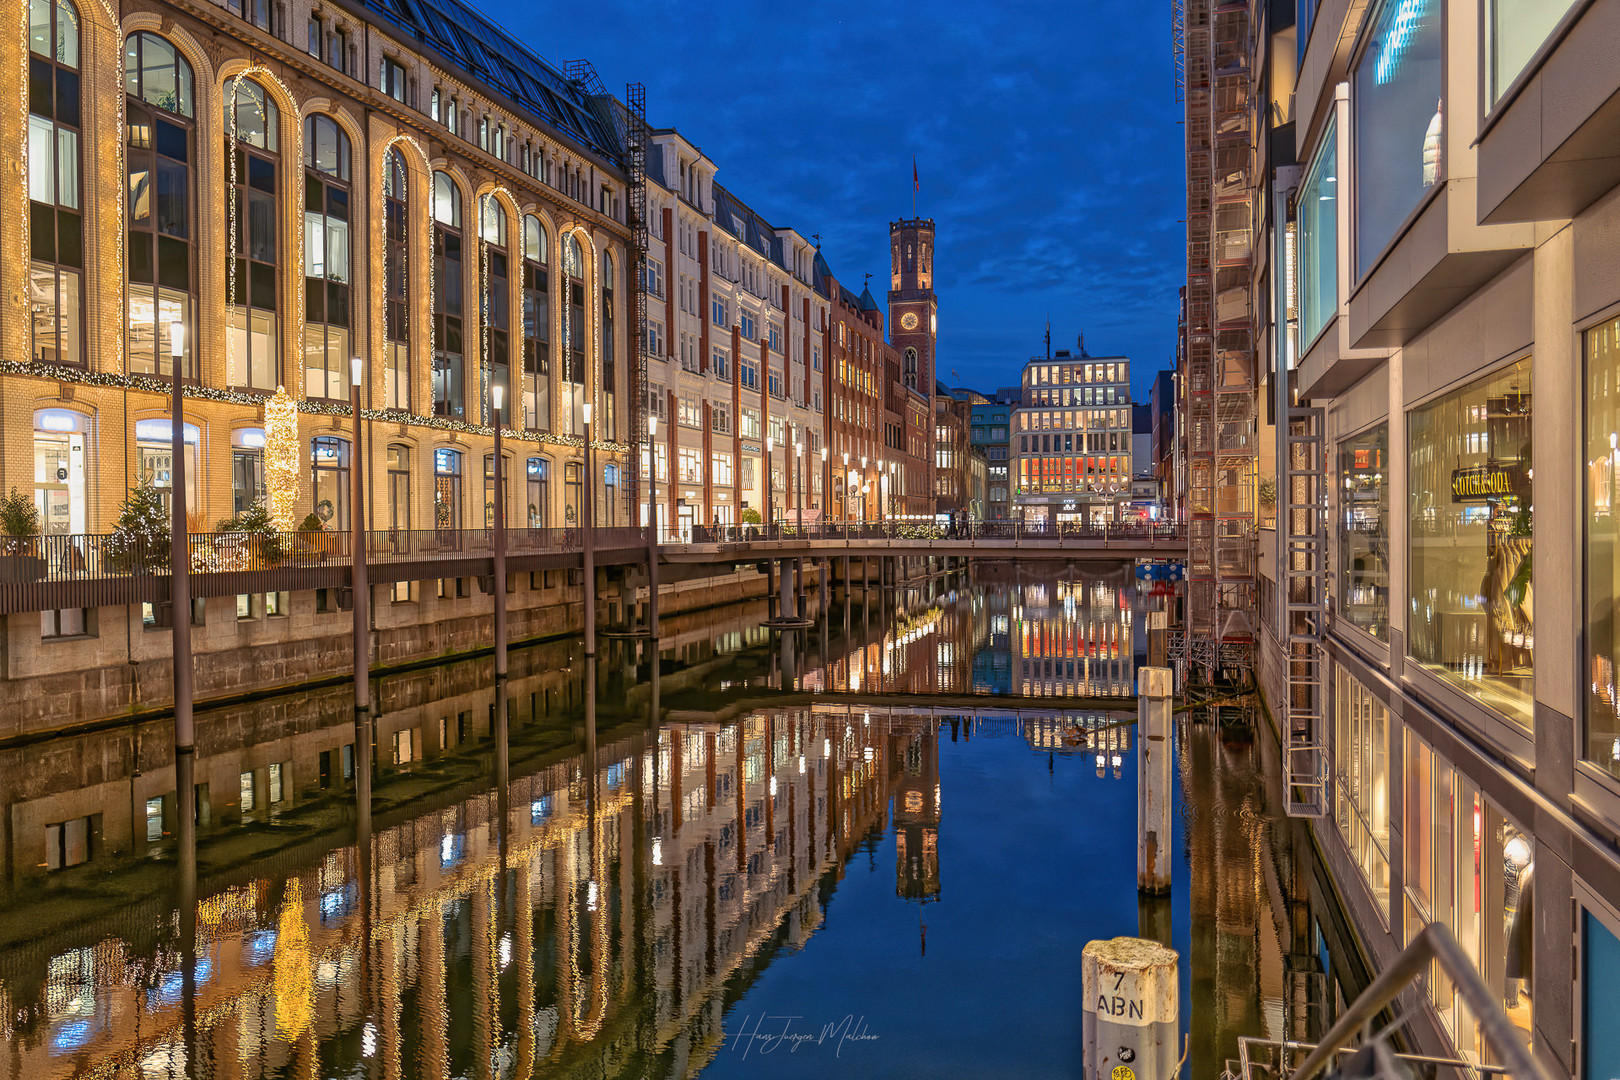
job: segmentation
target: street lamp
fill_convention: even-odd
[[[824,488],[820,506],[823,521],[830,519],[828,504],[831,492],[831,478],[829,460],[829,446],[824,442],[821,448],[822,467]]]
[[[495,675],[498,680],[507,676],[507,628],[505,550],[504,475],[502,452],[502,439],[504,388],[499,382],[491,387],[494,428],[493,457],[493,521],[494,533],[493,544]]]
[[[656,457],[656,435],[658,420],[657,414],[648,414],[648,577],[649,588],[647,606],[648,635],[651,641],[658,638],[658,522],[656,510],[656,484],[654,464]]]
[[[369,590],[364,509],[364,473],[361,436],[361,388],[364,376],[364,363],[360,356],[351,357],[351,385],[350,390],[352,446],[350,467],[351,612],[353,619],[353,638],[355,673],[355,706],[357,719],[363,719],[369,704]]]
[[[870,483],[867,475],[868,457],[864,455],[860,459],[861,463],[862,495],[861,506],[863,527],[868,521],[869,512],[866,498],[870,488]]]
[[[842,463],[844,476],[843,481],[843,493],[841,509],[841,514],[846,534],[848,530],[849,517],[848,513],[849,487],[850,482],[848,469],[850,456],[846,450],[842,455]]]
[[[803,456],[803,445],[801,439],[795,439],[794,446],[794,477],[797,489],[797,528],[801,538],[803,533],[804,486],[803,475],[805,467]]]
[[[193,675],[189,549],[187,520],[182,382],[185,324],[174,320],[169,328],[172,381],[170,490],[171,494],[171,584],[170,588],[175,728],[175,751],[181,870],[195,875],[195,743],[193,709]]]
[[[765,455],[762,481],[765,491],[765,512],[764,516],[765,534],[769,538],[773,515],[772,504],[773,485],[772,468],[772,460],[774,445],[773,435],[767,434],[765,441]]]
[[[584,433],[584,466],[585,470],[583,499],[582,560],[583,564],[585,657],[594,659],[596,651],[594,536],[594,467],[591,430],[592,405],[587,402],[582,405]]]

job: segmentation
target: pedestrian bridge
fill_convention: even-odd
[[[1133,560],[1139,558],[1185,559],[1186,531],[1178,526],[1138,525],[1033,528],[1010,522],[976,523],[948,529],[930,525],[830,522],[808,525],[691,527],[681,532],[662,530],[656,549],[660,564],[691,575],[705,567],[781,559],[924,557],[1011,560]],[[319,589],[349,589],[355,556],[363,554],[371,584],[493,575],[494,529],[367,531],[360,546],[348,531],[192,533],[188,537],[191,595],[198,598]],[[114,533],[0,538],[0,614],[167,601],[171,558],[169,537]],[[650,538],[645,527],[599,527],[595,529],[507,529],[504,534],[508,573],[581,569],[587,545],[597,567],[646,565]]]

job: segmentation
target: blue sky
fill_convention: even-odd
[[[585,56],[615,94],[632,79],[646,83],[651,124],[677,128],[717,163],[718,179],[772,222],[823,235],[824,252],[839,279],[857,290],[869,271],[881,303],[886,286],[888,222],[912,213],[912,154],[922,178],[916,211],[937,222],[936,288],[940,298],[939,376],[947,382],[988,389],[1014,383],[1021,363],[1040,352],[1048,311],[1055,348],[1072,347],[1082,329],[1091,354],[1123,353],[1136,361],[1133,385],[1141,401],[1155,369],[1170,365],[1174,356],[1177,288],[1183,275],[1183,167],[1174,93],[1169,0],[1082,0],[964,4],[855,2],[706,4],[698,0],[614,0],[538,5],[492,0],[489,15],[553,64]]]

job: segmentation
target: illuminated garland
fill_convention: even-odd
[[[299,437],[296,405],[283,387],[278,386],[277,393],[264,404],[266,436],[263,454],[270,515],[279,531],[285,532],[293,530],[300,471]]]

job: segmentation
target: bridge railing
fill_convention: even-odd
[[[1035,526],[1014,522],[964,522],[953,525],[868,521],[822,521],[799,526],[794,522],[752,525],[693,525],[679,533],[665,531],[660,546],[717,543],[883,540],[1012,540],[1022,542],[1077,542],[1180,541],[1186,533],[1175,525],[1112,524],[1107,526],[1049,525]],[[65,582],[169,575],[171,554],[168,537],[160,534],[63,534],[20,538],[0,535],[0,584]],[[322,531],[192,533],[187,537],[191,573],[235,572],[348,565],[354,556],[353,537],[348,531]],[[419,561],[488,558],[494,553],[493,529],[378,529],[363,534],[366,562],[378,565]],[[576,553],[582,549],[585,531],[577,527],[557,528],[510,528],[505,532],[508,555]],[[592,537],[597,551],[641,547],[647,544],[646,528],[638,526],[597,526]]]

